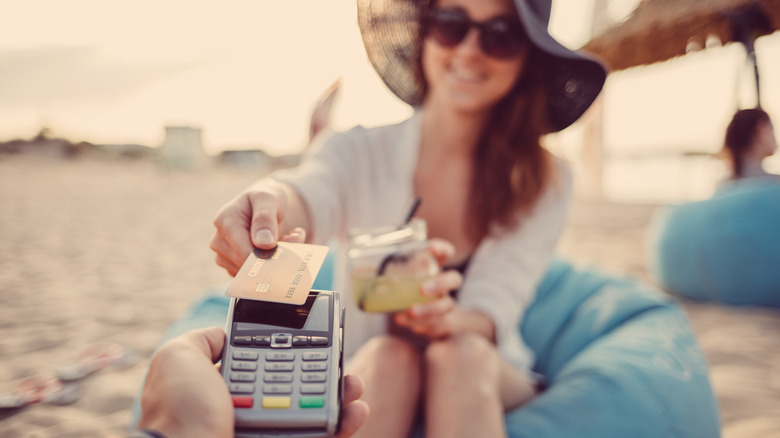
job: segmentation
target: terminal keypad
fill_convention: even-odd
[[[328,378],[328,352],[317,349],[328,346],[329,339],[325,337],[311,336],[293,336],[289,334],[275,334],[268,336],[233,336],[233,344],[242,349],[234,350],[231,363],[229,388],[236,408],[250,408],[259,406],[265,409],[290,409],[296,406],[303,409],[320,408],[325,407],[325,396]],[[254,397],[246,396],[255,393]]]

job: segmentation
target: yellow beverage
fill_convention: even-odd
[[[421,294],[420,285],[431,276],[402,277],[385,275],[376,277],[373,272],[364,273],[356,272],[352,276],[352,287],[356,302],[361,309],[367,312],[395,312],[405,310],[416,304],[433,301],[436,297],[428,297]]]
[[[348,253],[353,292],[356,303],[364,312],[394,312],[406,310],[416,304],[433,301],[435,298],[423,296],[420,290],[421,284],[439,273],[439,265],[429,248],[425,221],[419,218],[414,218],[399,227],[379,227],[371,229],[355,229],[350,232],[350,247]]]

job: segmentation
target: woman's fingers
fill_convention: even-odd
[[[211,243],[211,249],[217,253],[215,260],[217,265],[226,269],[231,276],[235,276],[238,272],[251,251],[251,246],[247,254],[239,257],[235,257],[235,252],[228,246],[227,242],[218,235],[215,235]],[[282,241],[293,243],[305,243],[306,233],[302,228],[298,227],[283,237]]]
[[[240,269],[240,266],[238,266],[231,261],[226,259],[220,255],[218,253],[215,259],[217,265],[223,268],[227,271],[230,276],[235,277]]]
[[[395,320],[397,324],[407,327],[417,334],[431,338],[437,338],[452,334],[451,316],[454,312],[455,308],[455,302],[451,297],[447,296],[432,302],[415,305],[410,309],[395,315]]]
[[[451,297],[443,297],[443,298],[424,304],[418,304],[412,307],[409,312],[413,318],[418,320],[423,324],[427,323],[426,319],[429,320],[437,320],[447,313],[454,309],[455,303]]]
[[[304,243],[306,239],[306,231],[300,227],[296,227],[283,237],[281,240],[286,242],[295,243]]]
[[[243,262],[252,250],[252,246],[246,231],[241,233],[232,228],[222,229],[218,229],[213,236],[209,246],[217,254],[217,264],[227,269],[240,267]],[[231,241],[235,242],[235,246],[231,246]]]
[[[455,246],[448,241],[442,239],[434,238],[429,241],[429,249],[433,255],[436,259],[441,267],[455,255]]]
[[[452,270],[447,270],[425,281],[421,286],[421,293],[426,296],[433,297],[443,297],[449,294],[451,291],[459,289],[462,285],[463,279],[462,275],[458,271]]]
[[[455,301],[450,295],[450,291],[457,290],[461,285],[464,277],[456,270],[447,270],[424,282],[421,286],[421,293],[426,296],[439,298],[431,302],[416,305],[404,312],[397,313],[394,318],[397,324],[408,327],[416,333],[430,337],[439,337],[444,336],[452,332],[448,317],[455,308]]]
[[[246,196],[239,196],[221,209],[214,220],[215,232],[210,243],[211,249],[217,253],[217,263],[231,272],[237,270],[252,250],[253,246],[249,234],[251,211],[251,206]]]

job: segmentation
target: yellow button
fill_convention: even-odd
[[[289,409],[291,406],[291,397],[271,396],[263,397],[262,402],[262,407],[270,409]]]

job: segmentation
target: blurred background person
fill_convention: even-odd
[[[726,182],[749,178],[771,178],[780,181],[780,175],[767,173],[762,164],[765,159],[774,155],[777,149],[777,144],[772,122],[767,112],[759,108],[739,110],[735,113],[726,130],[724,145],[722,150],[729,172]]]

